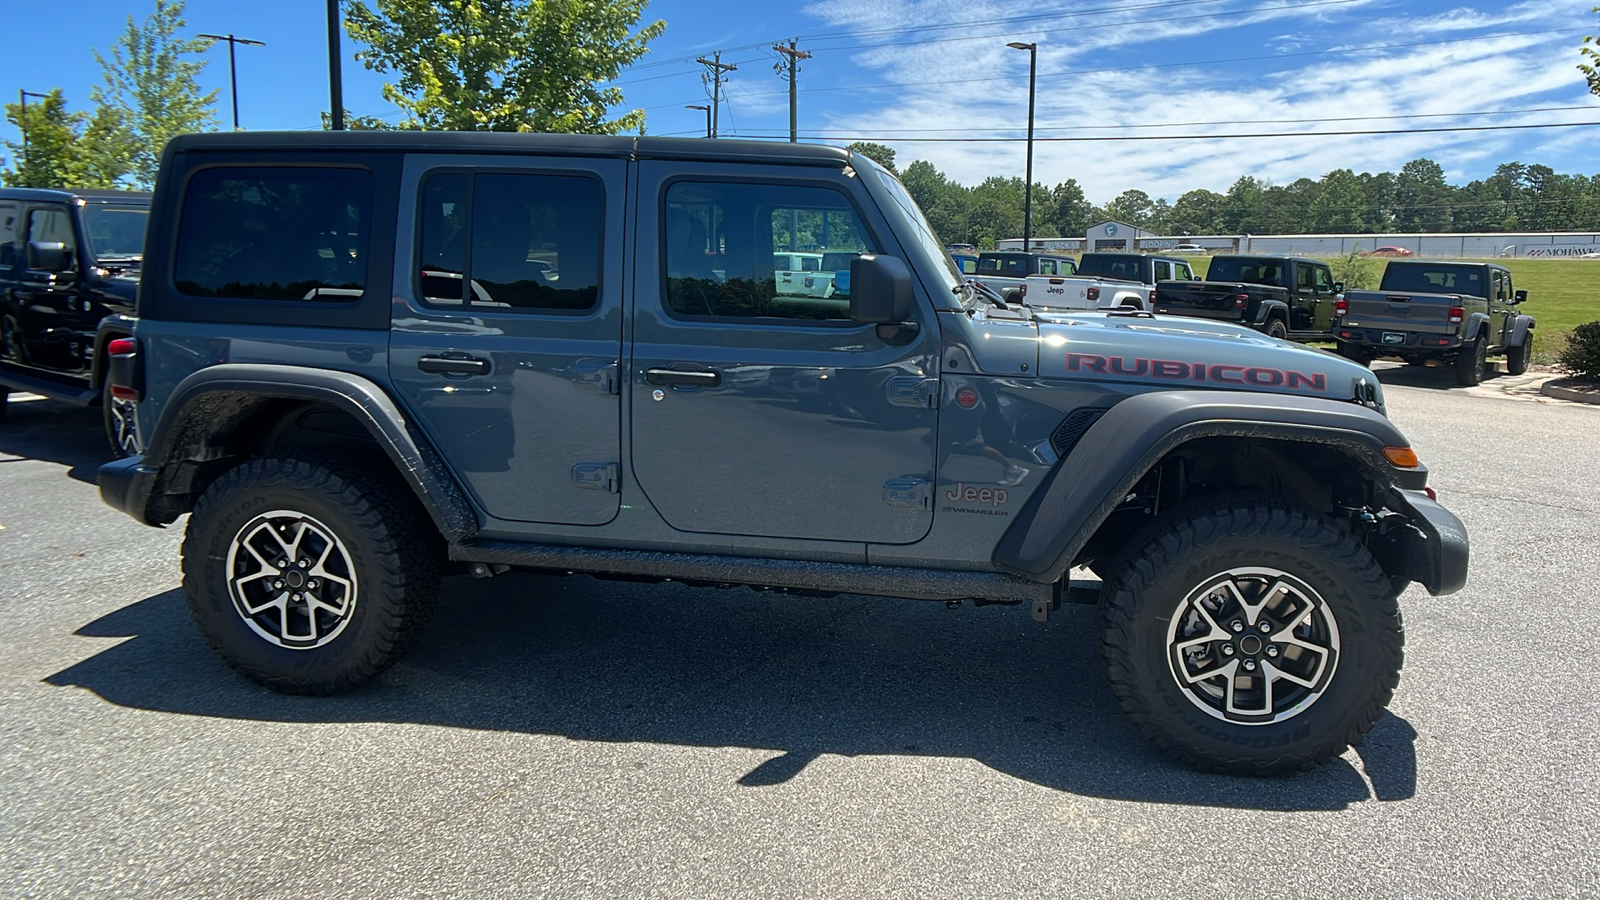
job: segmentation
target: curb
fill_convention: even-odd
[[[1583,391],[1561,386],[1553,381],[1542,384],[1539,393],[1553,398],[1594,405],[1600,405],[1600,391]]]

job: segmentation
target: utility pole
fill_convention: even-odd
[[[717,138],[719,134],[720,87],[725,78],[723,72],[736,71],[737,65],[720,63],[720,50],[715,52],[710,60],[700,56],[696,61],[709,69],[709,74],[702,79],[710,79],[712,86],[712,125],[710,137]]]
[[[327,0],[329,69],[330,87],[330,130],[341,131],[345,128],[342,98],[342,78],[340,40],[340,15],[339,0]]]
[[[26,115],[27,98],[31,96],[43,100],[48,99],[48,95],[19,89],[19,123],[22,134],[24,155],[24,168],[29,171],[30,179],[32,174],[30,164],[29,139]]]
[[[786,47],[779,45],[774,45],[773,49],[787,58],[787,66],[781,61],[773,67],[782,75],[787,67],[786,77],[789,87],[790,143],[797,142],[797,86],[798,60],[812,58],[812,53],[796,50],[796,39],[791,39]]]
[[[239,120],[235,55],[235,44],[241,44],[255,46],[265,46],[264,42],[237,38],[230,32],[228,35],[198,34],[197,37],[218,41],[227,41],[229,45],[230,92],[232,103],[233,130],[239,130]]]
[[[1024,252],[1031,252],[1031,223],[1032,167],[1033,158],[1036,79],[1037,43],[1011,42],[1006,45],[1012,49],[1027,50],[1030,54],[1030,68],[1026,163],[1024,242]]]

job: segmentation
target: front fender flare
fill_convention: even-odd
[[[362,425],[390,459],[447,540],[460,540],[475,536],[479,526],[478,514],[429,442],[408,427],[406,416],[384,390],[369,379],[343,371],[264,364],[219,364],[192,373],[175,388],[151,434],[144,454],[101,467],[98,479],[105,502],[150,525],[167,524],[183,511],[155,501],[165,494],[184,494],[183,485],[173,483],[174,465],[188,460],[175,458],[178,448],[195,444],[195,429],[202,429],[218,407],[237,407],[240,398],[260,401],[282,399],[323,402],[344,411]],[[201,437],[202,459],[225,456],[215,444]]]
[[[1091,426],[1066,457],[1059,461],[1021,510],[996,547],[991,560],[1002,571],[1049,583],[1063,578],[1077,554],[1144,475],[1172,450],[1189,441],[1212,436],[1256,437],[1336,446],[1372,472],[1374,478],[1417,491],[1426,484],[1427,468],[1399,469],[1386,462],[1383,447],[1410,445],[1399,430],[1381,414],[1355,403],[1278,394],[1210,391],[1167,391],[1141,394],[1118,403]]]
[[[1535,329],[1536,323],[1534,317],[1523,314],[1515,316],[1510,337],[1507,343],[1511,347],[1521,347],[1527,339],[1529,332]]]

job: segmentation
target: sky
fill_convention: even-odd
[[[1035,181],[1049,186],[1074,177],[1100,205],[1130,187],[1170,200],[1197,187],[1221,192],[1244,174],[1281,184],[1339,169],[1389,172],[1422,155],[1437,161],[1454,184],[1485,177],[1501,162],[1542,163],[1562,172],[1600,175],[1600,104],[1576,67],[1583,35],[1600,33],[1593,0],[1533,0],[1517,3],[1378,0],[1037,0],[1029,5],[980,0],[822,0],[768,3],[658,0],[647,7],[643,21],[664,20],[667,28],[643,59],[617,78],[627,109],[645,109],[649,134],[703,136],[704,113],[683,107],[709,102],[697,57],[718,51],[739,69],[729,73],[718,121],[723,137],[787,138],[788,98],[772,44],[793,39],[814,57],[800,63],[799,129],[802,139],[838,144],[867,139],[894,147],[899,165],[923,158],[963,185],[1024,173],[1030,53],[1006,47],[1008,42],[1037,43]],[[237,50],[241,126],[251,130],[315,129],[328,106],[326,4],[319,0],[188,0],[189,31],[233,34],[267,43]],[[101,79],[93,51],[106,53],[130,15],[143,19],[154,0],[5,0],[9,38],[0,60],[0,96],[62,87],[72,108],[89,108],[89,89]],[[352,60],[353,43],[343,39],[345,104],[354,114],[399,119],[397,109],[381,97],[384,78]],[[230,120],[226,44],[208,52],[202,86],[219,89],[219,118]],[[16,128],[5,124],[0,138],[17,141]]]

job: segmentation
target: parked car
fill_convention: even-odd
[[[1332,340],[1337,310],[1336,302],[1344,286],[1334,281],[1328,264],[1296,257],[1280,256],[1216,256],[1211,259],[1205,281],[1175,281],[1159,283],[1156,310],[1161,313],[1241,323],[1276,338],[1305,342]]]
[[[1201,255],[1206,254],[1210,251],[1201,245],[1189,243],[1181,243],[1174,247],[1172,252],[1182,255]]]
[[[954,243],[947,244],[945,249],[952,254],[964,254],[976,256],[979,252],[975,245],[968,243]]]
[[[969,254],[957,252],[951,252],[950,255],[952,259],[963,274],[968,276],[976,274],[977,270],[978,256],[974,254]]]
[[[979,254],[972,279],[997,292],[1002,292],[1012,289],[1026,290],[1026,279],[1030,276],[1040,275],[1051,276],[1068,276],[1076,273],[1076,262],[1070,257],[1020,251],[985,251]]]
[[[109,343],[130,334],[150,198],[146,192],[4,188],[0,190],[0,348],[0,418],[4,414],[10,392],[35,393],[76,406],[101,405],[108,442],[121,456],[137,451],[139,443],[130,402],[111,393],[106,378]]]
[[[1030,276],[1026,281],[1026,298],[1029,306],[1077,309],[1115,308],[1129,307],[1143,310],[1152,309],[1159,281],[1196,280],[1189,263],[1180,258],[1121,252],[1092,252],[1083,254],[1077,265],[1077,274],[1072,276]]]
[[[188,517],[181,563],[190,612],[209,643],[238,673],[284,693],[326,694],[350,689],[394,664],[428,621],[444,573],[492,577],[514,568],[550,574],[1023,605],[1042,621],[1065,599],[1074,565],[1100,572],[1098,643],[1113,695],[1160,751],[1204,769],[1253,774],[1299,771],[1335,757],[1377,721],[1398,682],[1402,643],[1398,598],[1410,581],[1445,595],[1465,584],[1468,548],[1462,523],[1426,494],[1428,472],[1383,410],[1382,388],[1363,366],[1223,323],[1161,320],[1144,311],[1069,312],[998,303],[961,277],[903,184],[866,156],[824,146],[641,137],[395,131],[195,134],[172,139],[163,157],[151,225],[133,352],[119,355],[113,383],[137,396],[146,449],[98,471],[104,500],[150,526]],[[829,216],[835,252],[854,252],[848,299],[780,296],[770,263],[792,217]],[[533,252],[560,268],[559,287],[527,281]],[[412,274],[452,270],[455,281]]]
[[[1363,255],[1374,257],[1409,257],[1413,255],[1413,251],[1399,246],[1383,246],[1375,249]]]
[[[1340,353],[1364,364],[1379,356],[1396,356],[1417,365],[1437,360],[1453,366],[1460,385],[1480,384],[1489,358],[1504,355],[1510,374],[1524,374],[1530,362],[1534,341],[1535,320],[1517,309],[1527,298],[1526,291],[1514,289],[1511,271],[1502,266],[1487,263],[1396,260],[1387,265],[1378,291],[1348,291],[1342,302],[1344,308],[1336,334]]]

